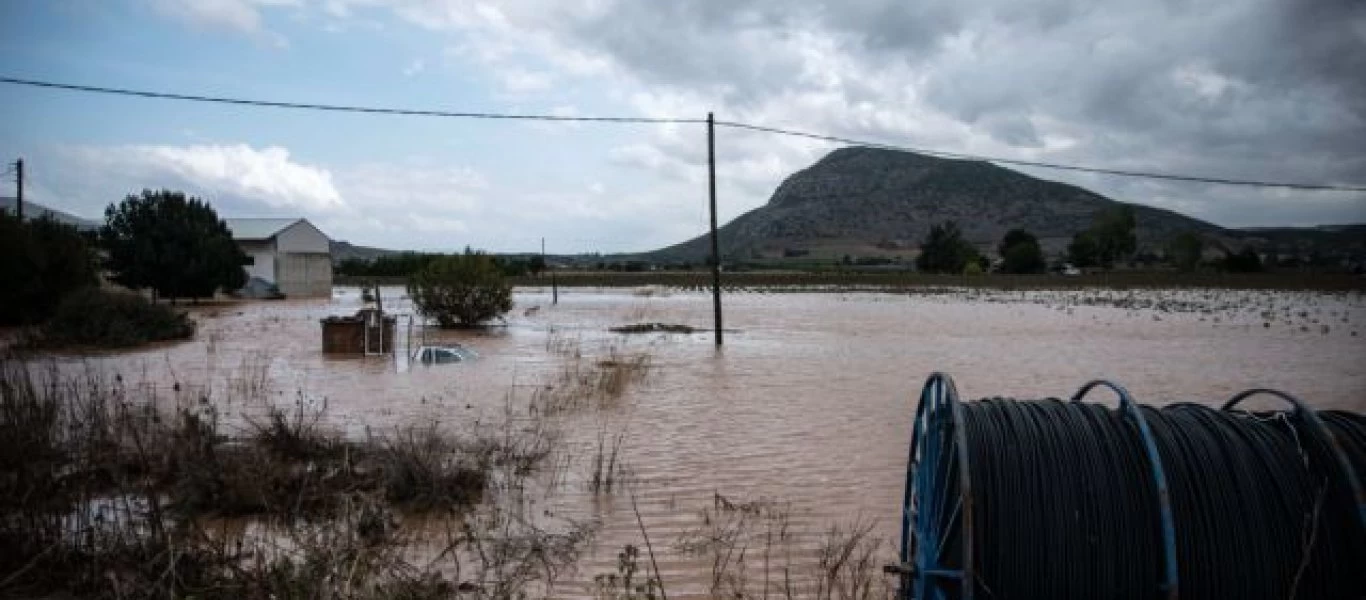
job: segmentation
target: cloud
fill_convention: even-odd
[[[236,210],[281,213],[291,211],[314,213],[343,210],[346,206],[329,170],[292,161],[288,149],[273,146],[259,149],[243,144],[228,145],[136,145],[105,147],[86,147],[67,149],[65,161],[75,170],[94,172],[97,178],[116,176],[124,182],[118,189],[167,188],[186,188],[193,193],[224,201]]]
[[[668,188],[655,185],[621,185],[586,177],[551,187],[536,179],[495,181],[470,166],[419,158],[341,165],[325,165],[299,160],[288,148],[237,144],[162,145],[52,146],[30,152],[35,167],[28,185],[34,201],[85,217],[98,218],[105,206],[142,189],[173,189],[208,200],[223,217],[281,216],[309,218],[332,237],[367,245],[402,249],[457,250],[467,245],[499,251],[529,251],[537,248],[543,235],[560,251],[630,251],[650,249],[662,239],[682,239],[704,224],[700,188],[695,188],[686,202],[679,202]]]
[[[240,33],[244,33],[266,41],[278,47],[287,46],[287,40],[281,35],[267,29],[263,26],[262,8],[288,7],[296,7],[301,5],[301,0],[149,0],[154,8],[165,14],[196,26],[226,29]]]
[[[1231,0],[1217,3],[1057,0],[699,0],[687,2],[628,2],[624,0],[509,0],[494,6],[460,0],[392,0],[386,4],[397,18],[424,29],[451,34],[463,51],[456,54],[512,81],[533,64],[558,82],[589,82],[604,94],[650,116],[701,116],[710,110],[725,118],[931,149],[1125,169],[1204,174],[1216,177],[1362,184],[1366,165],[1366,3],[1343,0]],[[1038,171],[1047,177],[1080,183],[1125,200],[1176,208],[1228,225],[1247,222],[1278,202],[1285,208],[1267,212],[1296,222],[1366,218],[1366,196],[1217,187]],[[719,149],[736,181],[732,201],[748,207],[760,204],[783,176],[806,165],[832,146],[769,136],[752,137],[726,131],[724,138],[745,140]],[[698,158],[696,135],[681,144],[677,131],[661,128],[617,151],[616,158],[675,178]]]
[[[426,66],[424,60],[420,58],[414,60],[402,70],[402,74],[406,77],[411,77],[421,73],[425,70]]]

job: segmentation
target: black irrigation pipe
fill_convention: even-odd
[[[925,522],[945,523],[954,506],[968,506],[974,525],[969,532],[940,528],[914,532],[916,555],[898,568],[907,576],[904,598],[919,588],[926,597],[969,598],[1122,598],[1366,599],[1366,523],[1361,512],[1360,480],[1366,475],[1366,416],[1345,411],[1312,412],[1288,394],[1256,389],[1235,397],[1221,410],[1193,403],[1155,408],[1133,404],[1120,387],[1111,386],[1123,399],[1119,410],[1093,403],[995,398],[957,404],[958,411],[931,411],[916,428],[963,433],[968,470],[932,460],[953,455],[953,450],[911,455],[932,459],[912,466],[947,474],[915,477],[916,489],[908,488],[907,512],[929,511],[937,514]],[[1253,412],[1237,408],[1243,398],[1269,393],[1291,404],[1287,411]],[[917,569],[946,564],[973,575],[956,580],[926,578]],[[954,479],[959,471],[969,472],[966,486]],[[921,553],[948,548],[926,559]],[[937,534],[950,539],[922,539]],[[972,538],[969,545],[953,536]]]

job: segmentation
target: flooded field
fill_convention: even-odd
[[[936,369],[953,375],[963,396],[1064,397],[1090,378],[1107,377],[1125,385],[1141,403],[1220,402],[1243,388],[1266,386],[1290,391],[1319,408],[1366,409],[1366,296],[1355,294],[1241,291],[1052,291],[928,290],[910,294],[741,292],[726,295],[726,346],[716,349],[710,333],[711,297],[697,292],[619,289],[562,291],[555,306],[547,289],[520,288],[506,325],[476,332],[409,331],[407,321],[399,321],[400,336],[413,344],[459,342],[479,352],[478,361],[451,365],[410,365],[404,357],[326,358],[320,353],[320,318],[353,312],[361,306],[359,289],[339,287],[330,300],[238,303],[194,309],[200,332],[192,342],[66,363],[75,370],[85,365],[163,388],[228,400],[241,385],[266,391],[280,403],[325,403],[330,423],[354,434],[419,420],[455,425],[494,420],[505,412],[545,411],[567,373],[611,361],[637,360],[648,369],[638,380],[627,381],[614,401],[554,412],[563,439],[534,501],[547,525],[568,521],[595,524],[598,534],[576,572],[560,581],[555,593],[571,597],[588,593],[595,574],[615,572],[623,545],[642,544],[641,526],[648,532],[670,597],[701,595],[709,591],[718,557],[697,543],[733,524],[721,513],[753,516],[749,524],[768,542],[778,533],[800,562],[812,562],[829,526],[870,525],[870,536],[887,540],[878,559],[892,554],[915,396],[924,377]],[[707,333],[614,334],[608,328],[642,321],[692,325]],[[399,288],[384,289],[386,310],[408,312]],[[732,548],[725,561],[760,561],[758,548]],[[592,483],[615,454],[612,492]]]

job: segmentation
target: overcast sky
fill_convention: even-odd
[[[703,118],[709,110],[726,119],[955,152],[1229,178],[1366,185],[1366,2],[1359,0],[516,0],[497,2],[442,0],[4,0],[0,7],[0,72],[7,76],[106,86],[292,101],[475,111]],[[307,216],[335,239],[390,248],[535,250],[544,235],[552,252],[647,250],[702,233],[706,223],[705,128],[696,125],[546,124],[304,112],[103,96],[0,85],[0,157],[27,159],[31,199],[80,215],[99,218],[104,206],[142,188],[177,188],[210,200],[223,216]],[[1170,208],[1228,227],[1366,222],[1366,193],[1311,192],[1159,182],[1036,170],[1030,174],[1077,183],[1118,199]],[[832,144],[720,129],[716,146],[722,220],[763,204],[782,178],[835,148]]]

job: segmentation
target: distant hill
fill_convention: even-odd
[[[1236,230],[1242,241],[1264,252],[1286,255],[1308,256],[1312,255],[1353,257],[1359,262],[1366,257],[1366,224],[1350,224],[1346,225],[1330,225],[1311,227],[1270,227],[1248,228]]]
[[[72,225],[83,230],[91,230],[99,227],[102,223],[80,217],[58,210],[49,208],[25,199],[24,206],[25,219],[39,218],[43,216],[48,216],[60,222]],[[16,208],[16,202],[14,197],[0,197],[0,208],[14,214]]]
[[[788,177],[778,187],[767,204],[742,215],[718,230],[724,257],[731,259],[769,258],[797,254],[815,256],[907,254],[916,249],[932,225],[949,220],[957,221],[967,240],[984,249],[994,248],[1006,231],[1019,226],[1035,234],[1048,252],[1061,252],[1075,233],[1088,227],[1097,213],[1122,204],[1074,185],[1043,180],[985,162],[943,159],[907,152],[857,147],[837,149],[811,166]],[[1140,247],[1157,248],[1180,232],[1193,231],[1234,244],[1238,233],[1168,210],[1133,204]],[[660,261],[700,261],[709,254],[709,238],[705,235],[645,255],[648,259]]]
[[[330,244],[331,257],[334,265],[349,259],[358,259],[366,261],[371,261],[382,256],[402,253],[401,251],[354,245],[346,241],[332,240]]]

